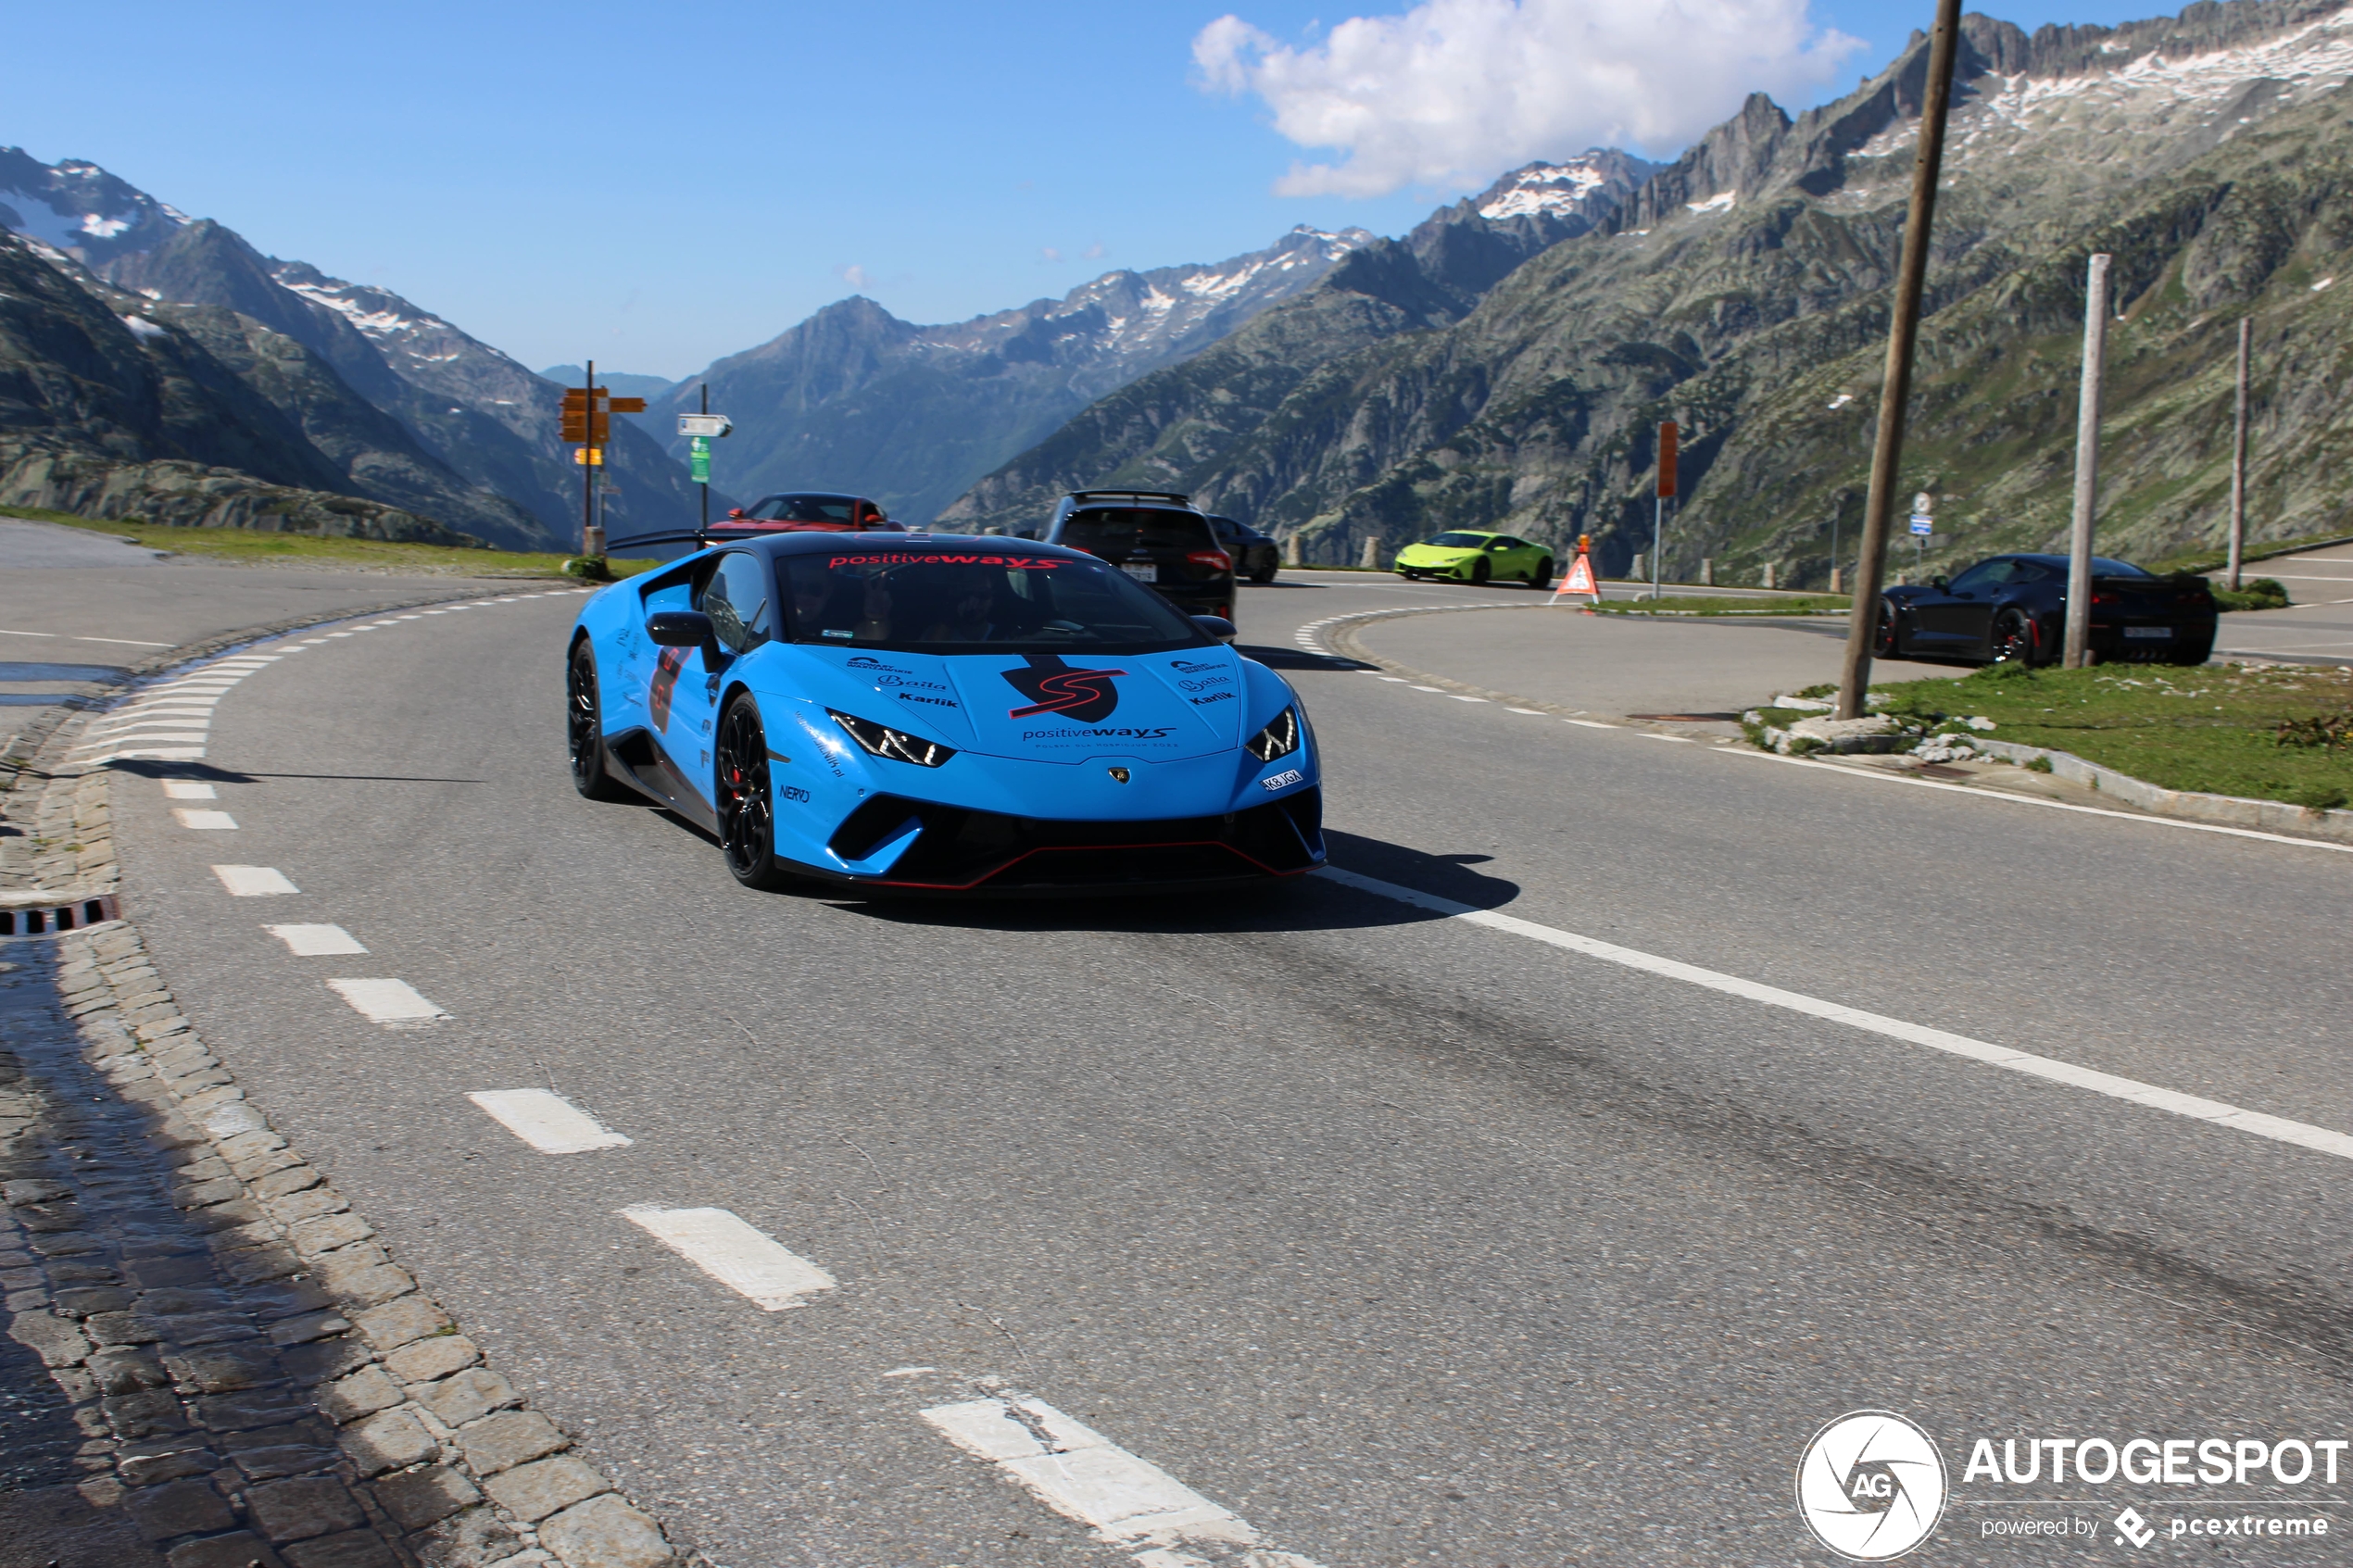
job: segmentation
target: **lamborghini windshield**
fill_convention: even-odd
[[[1107,566],[1056,554],[908,549],[847,549],[786,555],[780,561],[792,642],[943,653],[1047,651],[1077,647],[1102,651],[1139,652],[1202,645],[1209,640],[1189,620],[1160,596]]]
[[[1490,535],[1458,532],[1449,532],[1438,535],[1425,542],[1431,546],[1449,548],[1482,548],[1488,544]]]

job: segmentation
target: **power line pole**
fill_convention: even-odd
[[[1677,493],[1679,428],[1674,420],[1662,421],[1658,433],[1657,475],[1652,560],[1652,600],[1660,599],[1663,581],[1663,537],[1664,517],[1668,502]]]
[[[2246,491],[2252,327],[2251,316],[2241,320],[2237,345],[2235,413],[2230,525],[2229,529],[2226,586],[2233,591],[2240,590],[2245,530]]]
[[[1960,13],[1959,0],[1938,0],[1899,276],[1893,308],[1880,415],[1836,716],[1854,719],[1864,714],[1885,562],[1888,525],[1899,473],[1910,379],[1950,98]]]
[[[707,459],[703,467],[703,476],[698,481],[700,493],[700,532],[707,533],[709,527],[709,494],[708,467]],[[710,413],[708,386],[706,382],[700,388],[699,412],[706,416]],[[708,441],[705,437],[697,437],[698,442]]]
[[[2095,254],[2089,258],[2069,573],[2066,605],[2063,666],[2073,670],[2086,664],[2092,587],[2092,556],[2097,494],[2098,445],[2103,411],[2104,353],[2109,295],[2110,255]]]

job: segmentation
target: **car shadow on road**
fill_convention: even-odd
[[[1148,934],[1239,934],[1363,929],[1428,922],[1447,916],[1312,875],[1232,891],[1189,895],[1160,893],[1057,898],[877,897],[839,901],[837,908],[894,924],[1014,933],[1082,930]],[[1327,829],[1327,847],[1334,866],[1479,909],[1498,908],[1516,900],[1518,884],[1475,869],[1491,857],[1473,853],[1435,853]],[[819,889],[812,897],[839,898],[834,890]]]

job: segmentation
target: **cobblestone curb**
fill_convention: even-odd
[[[684,1568],[705,1560],[679,1549],[499,1374],[317,1171],[271,1128],[183,1016],[128,921],[0,945],[11,966],[0,978],[0,1314],[9,1337],[39,1359],[57,1392],[50,1414],[79,1431],[75,1490],[95,1513],[130,1521],[171,1568]],[[105,771],[45,772],[39,763],[63,755],[82,723],[65,722],[0,802],[0,814],[34,828],[19,871],[45,885],[94,894],[117,884]]]

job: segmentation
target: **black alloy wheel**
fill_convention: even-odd
[[[589,640],[584,636],[576,644],[567,668],[566,738],[571,774],[576,790],[585,798],[613,803],[632,798],[632,792],[607,772],[595,654]]]
[[[1542,558],[1528,580],[1528,584],[1531,589],[1541,591],[1549,586],[1554,571],[1554,563],[1551,558]]]
[[[1272,583],[1277,576],[1279,561],[1269,550],[1264,564],[1250,572],[1250,580],[1255,583],[1263,584]]]
[[[1491,572],[1491,567],[1487,558],[1482,554],[1472,562],[1469,582],[1475,585],[1482,585],[1489,582]]]
[[[756,701],[747,694],[736,696],[722,718],[714,760],[718,823],[724,856],[731,874],[744,886],[770,892],[784,887],[790,879],[776,868],[774,858],[774,801],[763,731]]]
[[[1873,643],[1874,658],[1892,659],[1898,655],[1897,608],[1892,601],[1881,599]]]
[[[1998,663],[2012,663],[2030,668],[2036,662],[2034,631],[2032,623],[2022,611],[2013,608],[2004,610],[1995,618],[1991,633],[1991,647],[1994,660]]]

